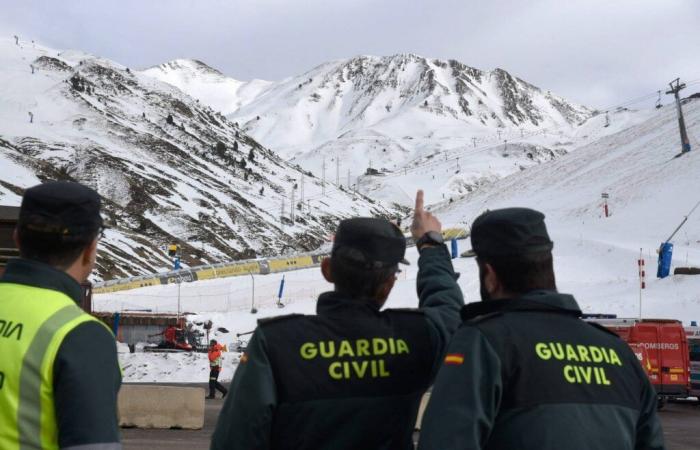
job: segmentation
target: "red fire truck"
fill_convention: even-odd
[[[687,340],[688,339],[690,355],[690,370],[691,378],[690,395],[696,397],[700,402],[700,327],[697,326],[685,327]]]
[[[604,326],[617,334],[630,345],[646,371],[659,396],[659,405],[663,405],[667,399],[686,398],[690,395],[690,364],[688,338],[681,322],[676,320],[652,319],[590,318],[585,319]]]

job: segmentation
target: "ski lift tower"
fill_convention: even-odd
[[[601,196],[602,200],[603,198],[603,203],[604,215],[605,217],[609,217],[609,209],[608,204],[609,194],[607,193],[602,193]]]
[[[671,89],[665,93],[668,94],[673,94],[675,98],[677,109],[679,126],[681,138],[681,154],[688,152],[691,150],[690,144],[685,125],[684,118],[679,96],[679,92],[686,87],[686,83],[680,83],[679,78],[678,78],[669,83]]]

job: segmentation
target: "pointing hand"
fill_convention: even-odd
[[[416,197],[415,209],[413,219],[411,226],[411,233],[414,239],[418,239],[428,232],[433,231],[441,232],[441,224],[437,218],[432,214],[424,210],[424,194],[422,190],[418,190]]]

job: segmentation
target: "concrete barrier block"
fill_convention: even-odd
[[[119,423],[122,427],[200,429],[204,426],[205,394],[204,389],[200,387],[187,387],[125,384],[121,388],[118,398]]]

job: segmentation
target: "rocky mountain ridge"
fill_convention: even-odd
[[[60,52],[48,48],[0,40],[0,129],[0,204],[18,204],[24,189],[48,178],[80,181],[95,188],[103,196],[105,217],[110,227],[103,242],[95,279],[150,273],[172,265],[163,248],[172,242],[181,245],[183,263],[190,265],[311,250],[324,243],[340,218],[355,215],[387,216],[391,213],[371,199],[327,185],[324,190],[319,179],[287,162],[255,140],[225,116],[167,84],[113,62],[78,52]]]

